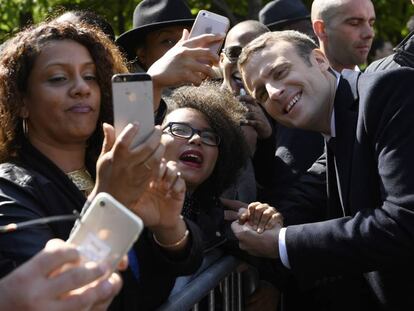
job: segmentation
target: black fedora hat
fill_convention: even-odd
[[[259,15],[259,21],[264,24],[272,30],[279,29],[290,23],[304,19],[310,19],[310,14],[304,4],[299,0],[273,0],[267,4],[260,10]]]
[[[190,10],[186,3],[182,0],[143,0],[135,8],[133,16],[133,28],[119,36],[116,40],[116,42],[127,55],[128,59],[132,60],[136,56],[134,50],[138,44],[139,40],[143,40],[145,35],[150,32],[165,27],[179,25],[191,26],[195,19],[192,15]]]

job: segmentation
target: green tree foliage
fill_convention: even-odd
[[[33,22],[37,23],[43,20],[48,16],[55,15],[64,10],[83,9],[93,10],[104,17],[111,23],[114,28],[116,33],[119,34],[131,28],[133,10],[140,0],[27,0],[0,0],[0,43],[13,33]],[[406,23],[411,15],[414,14],[414,7],[409,0],[373,0],[377,16],[377,20],[375,25],[377,36],[390,41],[395,44],[402,39],[407,33]],[[228,16],[233,24],[245,19],[257,19],[257,14],[261,7],[270,0],[188,0],[194,15],[201,9],[211,10]],[[310,10],[312,0],[302,0]]]

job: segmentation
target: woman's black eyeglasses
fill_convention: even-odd
[[[230,61],[230,62],[234,63],[237,62],[238,59],[242,51],[242,47],[240,46],[231,46],[224,48],[222,51]]]
[[[180,138],[191,139],[196,132],[199,135],[203,144],[210,146],[218,146],[220,142],[220,136],[211,130],[200,130],[192,128],[191,126],[185,123],[175,122],[170,122],[162,129],[164,130],[168,129],[168,132],[172,135]]]

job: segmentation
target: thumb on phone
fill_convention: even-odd
[[[109,152],[114,144],[115,140],[115,132],[113,126],[107,123],[103,123],[104,140],[103,143],[101,153],[101,155],[106,153]]]

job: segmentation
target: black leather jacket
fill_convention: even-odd
[[[0,225],[4,225],[49,216],[71,214],[74,209],[80,212],[86,200],[84,196],[61,170],[29,143],[25,142],[20,156],[18,160],[0,164]],[[181,258],[170,258],[154,241],[151,234],[148,230],[144,230],[134,247],[139,264],[140,272],[139,280],[135,279],[129,269],[123,273],[124,287],[111,306],[110,310],[152,310],[166,299],[173,286],[177,276],[192,274],[200,267],[202,259],[202,243],[200,229],[190,221],[185,220],[190,231],[191,242]],[[26,261],[43,248],[48,240],[54,238],[67,239],[74,223],[69,221],[29,227],[19,231],[0,234],[0,276],[6,275],[19,265]]]
[[[366,68],[365,72],[373,72],[387,69],[391,69],[405,66],[414,68],[414,32],[411,32],[398,46],[394,48],[395,53],[391,55],[376,61],[371,64]]]

